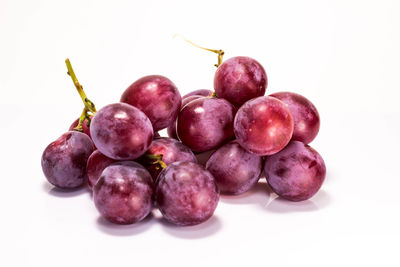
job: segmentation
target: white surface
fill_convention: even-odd
[[[400,133],[399,106],[400,70],[399,1],[316,0],[312,1],[141,1],[8,1],[0,0],[0,112],[1,116],[0,133],[1,191],[0,266],[277,266],[399,266],[400,211],[399,140]],[[152,218],[133,226],[114,226],[100,219],[87,191],[83,190],[70,194],[60,193],[47,184],[40,168],[40,158],[44,147],[64,132],[81,111],[81,102],[66,72],[64,58],[69,57],[86,92],[98,107],[117,101],[124,89],[139,77],[149,74],[162,74],[174,81],[183,94],[195,89],[212,87],[215,55],[195,48],[170,36],[178,32],[203,46],[226,50],[226,58],[238,55],[252,56],[263,64],[269,76],[268,93],[284,90],[295,91],[308,97],[319,109],[322,121],[320,134],[312,145],[324,157],[328,171],[322,190],[311,200],[300,203],[291,203],[279,200],[261,184],[250,193],[240,197],[222,197],[214,217],[206,223],[197,227],[178,228],[164,223],[157,212]]]

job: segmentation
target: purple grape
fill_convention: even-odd
[[[273,154],[283,149],[291,139],[293,131],[293,118],[287,106],[283,102],[273,97],[263,96],[251,100],[245,103],[237,112],[234,123],[234,130],[237,140],[241,146],[250,152],[262,156]]]
[[[105,106],[98,111],[92,120],[90,129],[92,138],[96,146],[101,153],[110,158],[117,160],[123,160],[136,159],[146,152],[153,139],[153,129],[150,121],[145,114],[138,109],[130,105],[123,103],[116,103]]]
[[[246,57],[234,57],[227,60],[220,65],[217,70],[214,77],[214,86],[216,94],[218,97],[226,99],[235,106],[239,107],[247,101],[254,98],[264,95],[267,87],[267,75],[262,65],[252,58]]]
[[[88,159],[87,164],[86,171],[88,179],[88,185],[91,190],[100,177],[103,170],[111,164],[117,161],[115,160],[107,157],[97,150],[95,150],[90,156]]]
[[[276,98],[277,98],[283,102],[287,105],[293,117],[294,123],[294,130],[292,140],[300,141],[306,144],[310,143],[314,139],[318,133],[320,126],[320,119],[319,114],[316,108],[309,100],[302,96],[298,94],[290,92],[280,92],[269,95]]]
[[[181,103],[181,97],[179,92],[175,85],[167,78],[159,75],[152,75],[150,76],[146,76],[138,80],[128,87],[121,97],[121,102],[127,103],[136,107],[142,111],[147,115],[151,122],[155,131],[165,128],[175,121],[180,109]]]
[[[326,172],[326,168],[323,159],[313,148],[298,141],[293,141],[281,151],[273,155],[266,158],[264,170],[268,182],[273,191],[277,193],[280,196],[291,201],[302,201],[311,198],[320,188],[325,178]]]
[[[209,160],[207,161],[206,168],[214,177],[221,194],[230,194],[235,195],[243,193],[249,190],[259,179],[262,168],[262,158],[254,154],[248,152],[239,145],[235,140],[218,149],[217,151],[213,153]]]
[[[193,91],[187,94],[182,97],[182,100],[190,96],[196,95],[201,96],[210,96],[212,95],[212,91],[207,89],[200,89]]]
[[[90,155],[93,151],[93,143],[87,135],[83,133],[75,131],[70,131],[65,133],[55,141],[47,146],[43,153],[41,161],[42,169],[47,180],[56,187],[67,189],[76,188],[82,185],[86,178],[86,163]]]
[[[146,154],[157,155],[162,154],[162,161],[167,165],[168,165],[174,162],[183,161],[188,161],[192,162],[197,163],[197,159],[191,150],[183,144],[175,139],[162,137],[157,139],[153,141],[145,155],[141,158],[141,162],[149,163],[149,159],[146,158]],[[159,174],[162,170],[158,164],[151,164],[151,161],[150,164],[145,164],[146,168],[152,176],[154,181],[156,180]]]
[[[153,136],[153,140],[154,139],[161,137],[159,133],[158,132],[154,132]]]
[[[233,135],[233,120],[235,113],[235,109],[227,100],[210,97],[202,97],[187,104],[181,111],[178,117],[177,124],[177,134],[180,140],[192,150],[196,152],[202,152],[217,148],[231,139]]]
[[[176,131],[176,121],[169,125],[167,129],[167,133],[170,138],[178,139],[178,137]],[[182,98],[182,102],[181,109],[187,104],[192,101],[202,97],[203,96],[197,95],[193,95],[189,96]]]
[[[200,165],[192,162],[176,162],[171,164],[161,172],[156,182],[155,194],[158,207],[165,218],[170,222],[177,225],[195,225],[204,222],[212,216],[217,206],[219,198],[219,193],[212,174]]]
[[[134,162],[130,162],[127,166],[120,163],[116,165],[111,165],[104,169],[101,176],[93,189],[93,196],[95,205],[101,215],[111,222],[119,224],[129,224],[137,222],[145,218],[150,213],[152,206],[152,200],[153,188],[150,174],[143,168],[128,166]]]

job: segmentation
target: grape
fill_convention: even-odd
[[[114,162],[116,162],[116,160],[107,157],[100,152],[100,151],[97,150],[92,153],[88,159],[87,164],[86,171],[88,179],[88,184],[89,188],[93,188],[94,184],[95,185],[104,169]]]
[[[99,110],[93,118],[90,129],[92,138],[99,151],[106,156],[113,159],[120,160],[136,159],[146,152],[153,138],[153,129],[150,121],[145,114],[138,109],[130,105],[123,103],[114,103],[106,106]]]
[[[167,133],[170,138],[178,139],[178,137],[176,133],[176,121],[169,125],[167,129]],[[196,99],[203,97],[199,95],[192,95],[190,96],[189,96],[182,98],[182,102],[181,109],[187,104],[192,101]]]
[[[83,133],[84,133],[90,137],[91,137],[90,133],[90,129],[87,125],[88,121],[89,120],[85,119],[82,125]],[[71,125],[69,129],[69,131],[73,131],[75,127],[79,124],[79,118],[75,120]]]
[[[221,193],[235,195],[243,193],[247,191],[258,181],[262,168],[262,158],[254,154],[248,152],[239,145],[235,140],[218,149],[217,151],[213,153],[209,160],[207,161],[206,168],[214,177],[218,187]]]
[[[137,222],[145,218],[150,213],[152,206],[152,200],[153,188],[150,174],[143,168],[128,166],[134,162],[131,162],[126,165],[121,164],[115,165],[111,165],[104,169],[101,176],[93,189],[93,196],[95,205],[101,215],[111,222],[119,224],[129,224]]]
[[[276,98],[277,98],[283,102],[287,105],[293,117],[294,123],[294,130],[292,140],[300,141],[306,144],[310,143],[314,139],[318,133],[320,126],[320,119],[319,114],[316,108],[309,100],[302,96],[298,94],[290,92],[280,92],[269,95]]]
[[[41,161],[42,169],[47,180],[56,187],[68,189],[69,188],[76,188],[82,185],[86,178],[86,163],[90,155],[93,151],[93,143],[87,135],[83,133],[75,131],[70,131],[65,133],[55,141],[47,146],[43,153]]]
[[[293,119],[287,106],[282,102],[275,98],[267,96],[263,96],[251,100],[245,103],[237,112],[234,123],[234,130],[237,140],[242,147],[251,152],[261,156],[270,155],[279,151],[285,147],[291,139],[293,131]]]
[[[267,75],[262,65],[252,58],[246,57],[234,57],[227,60],[220,65],[217,70],[214,77],[214,87],[217,96],[225,99],[237,107],[239,107],[248,100],[264,95],[267,87]]]
[[[153,136],[153,140],[154,139],[161,137],[159,133],[158,132],[154,132]]]
[[[165,77],[157,75],[152,75],[150,76],[146,76],[140,79],[135,82],[125,90],[121,97],[121,102],[127,103],[136,107],[142,111],[147,115],[151,122],[155,131],[165,128],[175,121],[180,109],[181,103],[181,97],[179,92],[175,85],[170,80]]]
[[[194,225],[204,222],[212,216],[217,206],[219,198],[219,193],[212,174],[206,170],[201,165],[191,162],[176,162],[171,164],[161,172],[156,182],[155,194],[157,203],[160,210],[163,215],[168,221],[177,225]]]
[[[197,163],[197,159],[191,150],[183,144],[175,139],[162,137],[164,138],[159,138],[153,141],[148,150],[146,154],[157,155],[162,154],[162,161],[167,165],[168,165],[174,162],[183,161],[188,161],[192,162]],[[162,170],[158,164],[146,164],[146,167],[152,176],[155,181],[159,174]],[[145,154],[140,161],[144,162],[149,162]]]
[[[202,152],[216,148],[230,140],[233,135],[233,120],[235,113],[235,109],[227,100],[211,97],[202,97],[187,104],[181,111],[178,117],[177,124],[177,134],[180,140],[192,150],[196,152]]]
[[[266,158],[264,169],[267,180],[272,190],[282,197],[291,201],[301,201],[311,198],[320,188],[325,178],[326,172],[326,168],[323,159],[313,148],[298,141],[293,141],[281,151],[273,155]]]
[[[196,95],[201,96],[210,96],[212,95],[212,91],[207,89],[200,89],[193,91],[187,94],[182,97],[182,100],[190,96]]]

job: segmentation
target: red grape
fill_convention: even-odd
[[[167,131],[168,136],[175,139],[179,139],[178,138],[176,131],[176,121],[170,125],[168,126]],[[186,104],[187,104],[192,101],[202,97],[203,96],[197,95],[192,95],[182,98],[181,110]]]
[[[122,95],[121,98],[121,102],[127,103],[136,107],[142,111],[147,115],[151,122],[155,131],[165,128],[175,121],[181,106],[181,97],[179,92],[175,85],[167,78],[159,75],[152,75],[150,76],[146,76],[138,80],[128,87]]]
[[[213,153],[209,160],[207,161],[206,168],[214,177],[218,187],[223,194],[230,194],[235,195],[243,193],[249,190],[259,179],[262,168],[262,158],[254,154],[248,152],[239,145],[235,140],[218,149],[217,151]]]
[[[283,102],[273,97],[263,96],[251,100],[245,103],[237,112],[234,123],[234,129],[235,135],[240,145],[247,150],[258,155],[262,156],[274,154],[284,148],[291,139],[294,125],[292,116],[287,106]]]
[[[200,165],[192,162],[176,162],[171,164],[161,172],[156,182],[155,194],[157,203],[160,210],[163,215],[168,221],[177,225],[194,225],[204,222],[212,216],[217,206],[219,198],[219,193],[212,174]]]
[[[116,162],[116,160],[107,157],[100,152],[100,151],[97,150],[92,153],[88,159],[87,164],[86,171],[88,179],[88,187],[92,189],[94,185],[95,185],[104,169],[114,162]]]
[[[298,141],[293,141],[281,151],[273,155],[266,158],[264,169],[267,180],[273,191],[283,198],[293,201],[301,201],[311,198],[320,188],[325,178],[326,172],[326,168],[323,159],[313,148]]]
[[[262,65],[252,58],[239,56],[240,57],[234,57],[227,60],[220,65],[217,70],[214,77],[214,86],[216,94],[218,97],[226,99],[231,103],[237,107],[239,107],[248,100],[264,95],[267,87],[267,75]]]
[[[152,201],[153,187],[150,174],[143,168],[130,166],[134,162],[130,162],[126,165],[123,164],[111,165],[104,169],[101,176],[93,189],[93,196],[95,205],[101,215],[111,222],[119,224],[129,224],[137,222],[145,218],[150,213],[152,206]]]
[[[87,135],[83,133],[75,131],[70,131],[65,133],[55,141],[48,145],[44,151],[42,156],[41,163],[43,171],[48,181],[55,186],[61,188],[75,188],[81,186],[84,182],[86,178],[86,163],[90,155],[93,151],[93,143]]]
[[[269,95],[276,98],[277,98],[283,102],[287,105],[293,117],[294,123],[294,130],[292,140],[300,141],[306,144],[310,143],[314,139],[318,133],[320,126],[320,119],[319,114],[316,108],[309,100],[302,96],[298,94],[290,92],[280,92]]]
[[[212,95],[212,91],[207,89],[200,89],[193,91],[187,94],[182,97],[182,100],[190,96],[196,95],[203,96],[210,96]]]
[[[233,120],[235,113],[235,109],[227,100],[211,97],[203,97],[192,101],[183,107],[178,117],[177,124],[177,134],[180,140],[192,150],[196,152],[202,152],[216,148],[230,140],[233,135]]]
[[[183,161],[188,161],[192,162],[197,163],[197,159],[191,150],[183,144],[175,139],[162,137],[154,140],[148,149],[147,154],[156,155],[162,154],[162,161],[167,165],[168,165],[174,162]],[[154,181],[156,180],[159,174],[162,170],[158,164],[144,164],[152,176]],[[142,162],[148,162],[146,155],[141,158]]]
[[[96,146],[101,153],[112,159],[121,160],[136,159],[145,153],[152,141],[153,137],[153,129],[150,121],[145,114],[138,109],[130,105],[123,103],[114,103],[106,106],[99,110],[93,118],[91,124],[91,136]]]

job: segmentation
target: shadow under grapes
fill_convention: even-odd
[[[253,186],[250,190],[242,194],[238,195],[221,195],[220,200],[222,202],[230,204],[236,204],[234,205],[241,204],[258,204],[264,207],[269,201],[270,197],[270,190],[266,182],[259,182]]]
[[[86,186],[82,186],[78,188],[74,189],[63,189],[55,187],[54,187],[50,184],[47,182],[43,182],[42,189],[43,187],[43,191],[47,192],[48,194],[56,197],[65,198],[73,197],[88,193],[91,193],[90,189]]]
[[[170,223],[163,218],[159,218],[158,220],[161,224],[166,232],[171,235],[179,238],[186,239],[198,239],[207,237],[212,235],[218,232],[222,228],[222,224],[219,218],[215,214],[210,219],[205,222],[198,225],[192,226],[177,226]]]
[[[114,236],[130,236],[140,234],[144,232],[150,228],[154,223],[153,217],[154,217],[152,213],[151,212],[148,216],[141,221],[133,224],[125,225],[121,225],[112,223],[108,221],[104,218],[100,216],[98,218],[96,221],[96,225],[99,230],[106,234]]]

